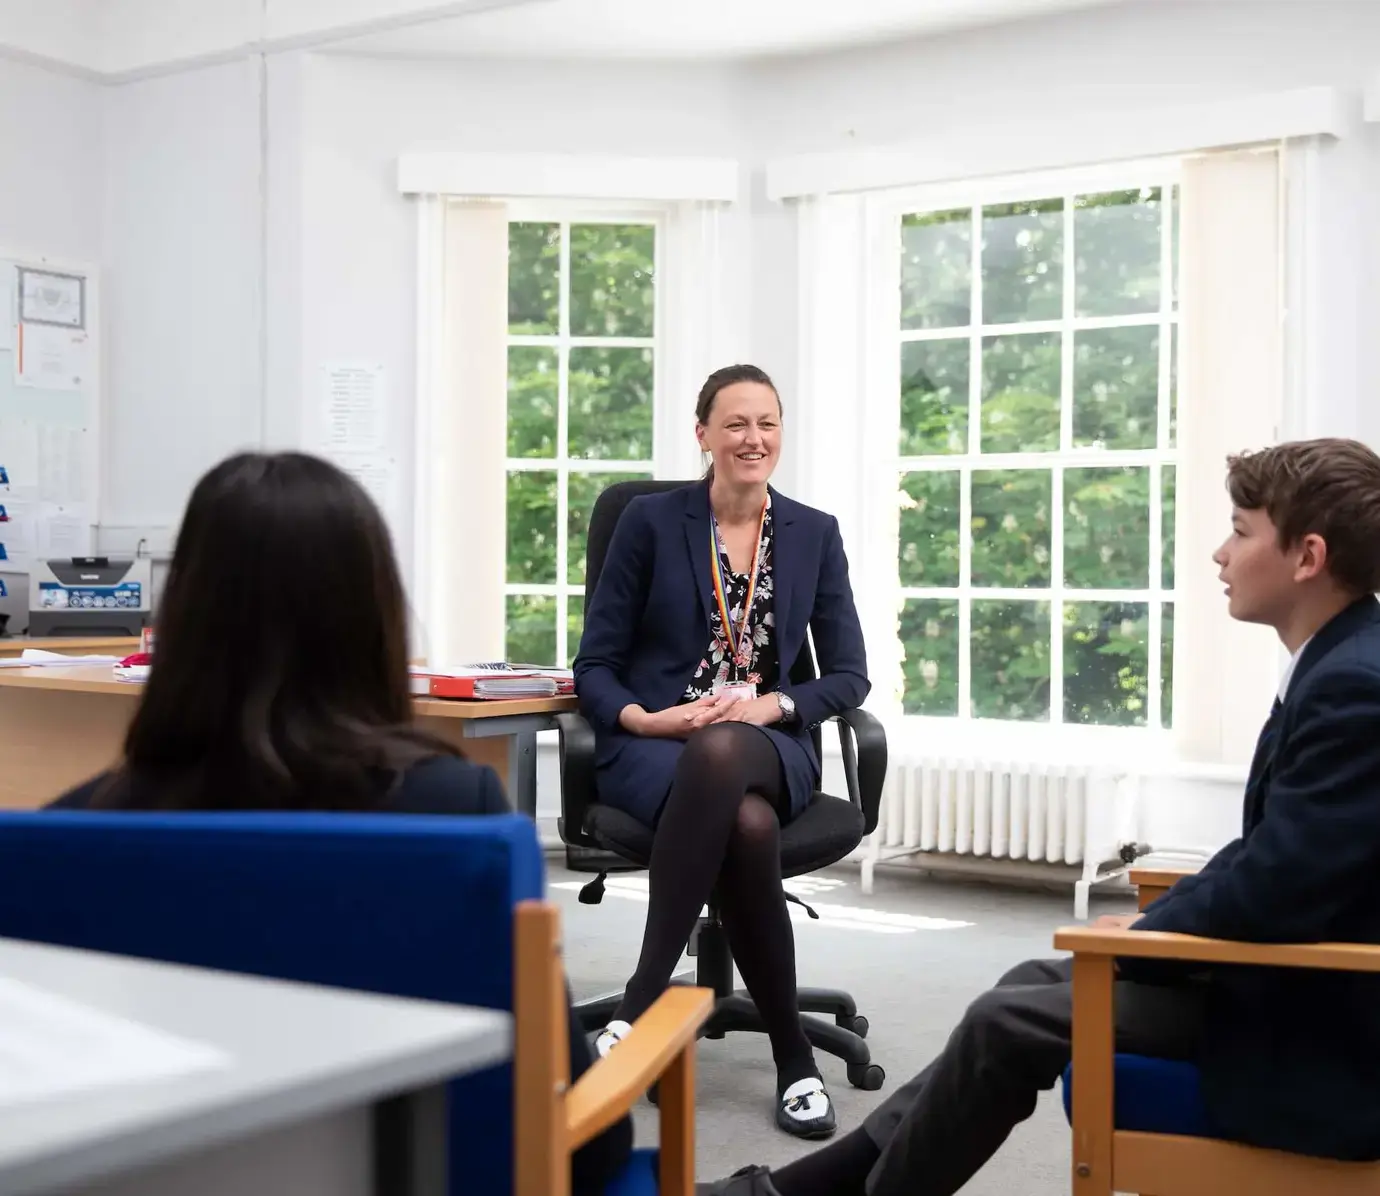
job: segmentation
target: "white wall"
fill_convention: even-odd
[[[101,127],[101,88],[96,84],[17,62],[0,61],[0,161],[6,163],[6,185],[0,188],[0,248],[94,262],[100,259]]]
[[[104,100],[104,259],[107,267],[106,326],[107,463],[103,523],[116,527],[175,525],[193,481],[214,461],[236,449],[260,444],[263,436],[259,302],[262,261],[257,67],[243,61],[106,89]]]

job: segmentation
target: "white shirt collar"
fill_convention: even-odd
[[[1312,637],[1309,637],[1291,657],[1280,680],[1278,691],[1278,698],[1282,703],[1285,698],[1299,659]]]

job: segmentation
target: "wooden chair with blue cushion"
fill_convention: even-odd
[[[1110,928],[1074,927],[1056,933],[1055,948],[1074,952],[1072,1061],[1064,1076],[1064,1104],[1073,1129],[1073,1196],[1107,1196],[1116,1191],[1146,1196],[1219,1196],[1236,1191],[1259,1196],[1373,1196],[1380,1191],[1380,1163],[1342,1162],[1258,1148],[1226,1140],[1215,1131],[1202,1094],[1199,1069],[1191,1063],[1115,1053],[1113,1029],[1113,985],[1117,958],[1173,960],[1204,964],[1261,965],[1380,973],[1380,946],[1348,944],[1260,945]],[[1141,868],[1130,873],[1142,908],[1164,894],[1184,871]]]
[[[515,1061],[451,1082],[448,1094],[450,1190],[456,1196],[565,1196],[571,1152],[625,1114],[653,1080],[662,1081],[661,1153],[640,1151],[608,1190],[609,1196],[688,1196],[693,1190],[693,1046],[713,999],[704,989],[668,992],[637,1024],[625,1045],[570,1086],[566,994],[559,954],[557,910],[543,903],[544,861],[532,820],[517,815],[476,818],[331,814],[0,813],[0,936],[317,984],[513,1011]]]

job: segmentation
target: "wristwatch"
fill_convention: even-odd
[[[789,695],[777,690],[775,694],[781,713],[781,721],[788,724],[794,722],[796,717],[796,706],[794,701]]]

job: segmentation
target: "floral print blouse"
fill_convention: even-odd
[[[779,659],[775,641],[772,562],[773,528],[772,513],[769,500],[761,528],[758,574],[751,610],[747,615],[751,647],[749,662],[745,669],[735,664],[729,637],[725,632],[717,601],[711,601],[711,641],[705,656],[682,697],[682,702],[691,702],[711,694],[717,684],[747,682],[755,684],[759,695],[775,689],[778,683]],[[735,625],[739,625],[749,585],[749,574],[732,572],[728,552],[715,523],[720,563],[728,607]]]

